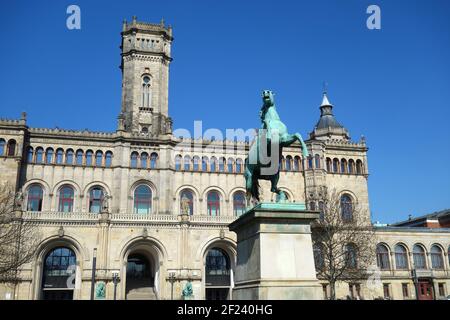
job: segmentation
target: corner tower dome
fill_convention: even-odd
[[[338,122],[334,116],[332,109],[333,109],[333,105],[329,102],[326,91],[324,92],[322,102],[320,106],[321,115],[319,120],[310,134],[310,139],[316,139],[321,140],[332,139],[349,140],[350,138],[349,134],[347,129]]]

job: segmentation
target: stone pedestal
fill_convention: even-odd
[[[310,223],[319,217],[319,213],[314,211],[306,211],[304,204],[286,203],[260,203],[229,225],[229,229],[237,233],[237,263],[235,271],[235,286],[233,290],[233,299],[242,300],[262,300],[271,299],[275,300],[322,299],[322,289],[316,277],[311,236]]]

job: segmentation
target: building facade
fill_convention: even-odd
[[[236,235],[228,230],[228,224],[245,211],[244,162],[249,146],[248,142],[183,139],[174,136],[168,106],[168,81],[171,58],[172,28],[164,25],[139,22],[135,18],[123,24],[121,49],[122,101],[116,132],[99,132],[33,128],[27,125],[25,113],[19,120],[0,120],[0,181],[12,184],[24,197],[21,214],[23,220],[38,225],[42,238],[34,259],[21,268],[18,283],[0,283],[0,299],[90,299],[95,259],[95,289],[95,298],[101,299],[138,299],[180,299],[186,283],[192,282],[194,299],[231,299],[236,252]],[[335,119],[332,105],[324,93],[320,111],[320,118],[306,142],[311,156],[302,160],[300,145],[296,144],[284,149],[279,186],[287,195],[289,201],[306,203],[310,209],[321,210],[320,197],[328,190],[335,190],[346,204],[359,206],[370,222],[367,180],[369,175],[366,140],[352,141],[347,129]],[[450,231],[447,224],[411,226],[405,225],[378,227],[376,233],[380,240],[377,254],[381,271],[381,283],[375,290],[369,290],[364,283],[339,284],[337,294],[341,297],[351,296],[369,299],[382,296],[396,299],[437,298],[447,296],[450,279],[449,257]],[[275,201],[266,194],[263,201]],[[415,287],[425,293],[416,295]],[[323,283],[325,299],[328,287]],[[417,286],[413,279],[421,280]],[[262,188],[268,190],[264,181]]]

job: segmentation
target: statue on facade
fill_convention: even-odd
[[[308,153],[307,148],[300,134],[299,133],[289,134],[286,126],[281,120],[276,110],[273,91],[265,90],[262,93],[263,104],[260,111],[261,127],[250,148],[248,156],[245,160],[245,170],[244,175],[246,183],[246,190],[247,206],[250,206],[252,200],[256,202],[260,202],[259,179],[270,180],[271,184],[271,192],[276,193],[276,202],[284,202],[287,198],[284,192],[279,189],[277,185],[279,178],[279,163],[281,159],[283,147],[287,147],[296,141],[300,141],[303,157],[308,157]]]
[[[192,283],[189,281],[188,281],[185,286],[182,292],[183,298],[186,300],[192,299],[193,295]]]
[[[105,192],[102,198],[101,207],[102,205],[102,211],[100,212],[109,212],[109,200],[110,196]]]
[[[181,210],[181,214],[185,215],[189,215],[191,214],[190,205],[190,199],[185,195],[187,194],[183,194],[180,201],[181,201],[180,206]]]
[[[96,290],[95,288],[95,293],[96,299],[105,299],[106,295],[106,287],[104,281],[97,283]]]
[[[22,210],[23,202],[24,198],[23,194],[22,189],[19,189],[15,195],[14,202],[14,209],[17,210]]]

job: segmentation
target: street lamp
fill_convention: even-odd
[[[169,275],[169,280],[171,283],[171,300],[173,300],[173,285],[175,281],[175,272],[170,272]]]
[[[96,265],[97,253],[97,248],[94,248],[93,255],[92,269],[91,282],[91,294],[90,299],[93,300],[94,300],[95,282]]]
[[[114,286],[114,300],[116,300],[117,285],[120,280],[119,276],[119,272],[117,271],[112,271],[112,278]]]

